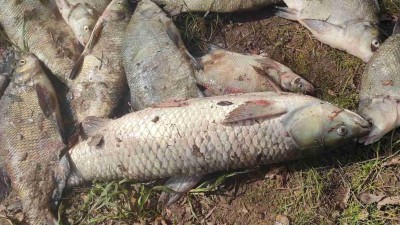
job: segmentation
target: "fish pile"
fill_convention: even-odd
[[[166,197],[169,204],[179,199],[180,194],[191,189],[205,175],[213,172],[246,168],[298,159],[356,141],[369,145],[400,125],[399,90],[400,36],[396,33],[381,45],[379,38],[379,5],[375,0],[327,1],[313,0],[283,1],[288,7],[278,7],[277,16],[297,21],[307,28],[321,42],[354,55],[368,63],[363,77],[358,114],[308,95],[314,92],[314,86],[286,66],[266,56],[235,52],[211,45],[210,52],[198,58],[193,57],[186,47],[170,16],[187,12],[212,12],[221,13],[257,10],[282,1],[276,0],[259,0],[255,1],[235,0],[208,1],[192,0],[142,0],[137,3],[127,0],[56,0],[42,1],[32,0],[16,1],[0,0],[0,23],[17,53],[2,54],[0,61],[0,177],[0,198],[5,198],[11,186],[21,199],[23,210],[30,224],[57,224],[55,213],[64,189],[95,180],[132,179],[136,181],[145,181],[162,178],[170,178],[165,185],[178,192]],[[121,101],[128,97],[132,106],[119,118],[115,118]],[[58,91],[60,83],[66,87],[66,91]]]

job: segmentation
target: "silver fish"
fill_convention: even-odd
[[[0,0],[0,22],[11,41],[22,50],[29,51],[35,54],[52,72],[55,76],[66,83],[70,83],[68,77],[74,63],[78,58],[82,50],[72,31],[61,17],[56,6],[53,1],[44,1],[30,0],[18,1]]]
[[[376,0],[288,0],[284,0],[288,8],[277,7],[281,10],[275,14],[279,16],[288,19],[297,21],[307,28],[318,40],[335,48],[343,50],[361,59],[366,62],[370,59],[373,53],[380,45],[378,24],[379,22],[379,5]]]
[[[27,216],[31,224],[55,224],[56,221],[51,211],[51,201],[55,198],[60,198],[58,187],[62,190],[66,180],[66,176],[58,176],[58,167],[60,154],[66,147],[64,143],[64,129],[56,93],[52,86],[51,82],[43,71],[39,61],[33,54],[28,53],[21,56],[16,71],[16,76],[0,102],[0,149],[1,159],[4,159],[6,168],[12,183],[12,188],[16,190],[22,202],[23,209]],[[64,180],[60,184],[59,180]]]
[[[123,65],[122,52],[122,46],[124,31],[129,22],[132,12],[129,0],[113,0],[107,7],[97,22],[90,39],[84,51],[69,76],[74,79],[71,85],[68,95],[73,113],[77,121],[81,123],[86,116],[109,117],[118,104],[120,100],[127,91],[128,87]]]
[[[360,141],[366,145],[376,142],[388,132],[400,126],[400,50],[400,33],[396,33],[387,39],[369,61],[362,77],[360,96],[360,101],[358,111],[361,115],[373,124],[371,133]]]
[[[69,25],[74,32],[76,37],[83,46],[88,42],[92,31],[99,17],[103,12],[111,0],[99,0],[95,1],[87,0],[55,0],[60,12],[64,19]]]
[[[214,49],[208,54],[198,59],[199,64],[203,67],[203,70],[196,73],[196,78],[197,82],[215,95],[221,95],[233,93],[243,93],[269,91],[286,91],[308,93],[312,93],[315,89],[310,83],[296,74],[289,68],[267,57],[256,55],[245,55],[221,49]]]
[[[96,118],[89,118],[81,124],[89,138],[73,147],[70,151],[72,173],[67,185],[77,185],[82,182],[97,179],[107,180],[111,179],[128,178],[140,181],[175,176],[184,176],[201,175],[217,171],[222,171],[280,162],[294,159],[351,141],[368,134],[370,127],[368,122],[356,114],[310,96],[286,93],[262,92],[254,93],[171,101],[127,115],[115,120],[107,120]]]
[[[179,32],[173,23],[157,5],[148,0],[144,0],[139,3],[135,12],[125,32],[125,37],[123,47],[123,58],[126,73],[131,94],[132,106],[134,110],[141,109],[166,100],[170,98],[187,98],[199,96],[200,92],[196,85],[193,66],[190,61],[190,55],[184,45]]]
[[[253,0],[251,1],[245,0],[187,0],[151,0],[157,4],[164,6],[163,9],[167,11],[171,15],[176,15],[183,12],[208,12],[228,13],[245,11],[258,10],[263,8],[269,5],[280,3],[283,1],[281,0]]]

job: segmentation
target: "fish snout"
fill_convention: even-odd
[[[356,124],[355,130],[356,136],[359,137],[364,137],[368,135],[371,132],[372,128],[371,123],[367,121],[367,120],[360,116],[354,113],[354,117],[353,119],[355,126]]]

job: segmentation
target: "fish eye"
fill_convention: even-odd
[[[301,84],[298,84],[298,88],[302,89],[303,88],[303,84],[299,83]]]
[[[337,129],[337,133],[341,136],[343,136],[347,135],[348,131],[347,127],[345,126],[341,126]]]
[[[371,50],[374,52],[378,49],[380,45],[380,41],[375,39],[374,39],[371,44]]]
[[[89,30],[89,26],[86,25],[83,27],[84,31],[88,31]]]
[[[26,61],[27,60],[22,59],[20,60],[19,61],[19,66],[25,65]]]

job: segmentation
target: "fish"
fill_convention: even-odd
[[[66,174],[62,173],[59,168],[61,154],[66,149],[63,124],[56,92],[52,86],[51,82],[44,71],[39,60],[31,53],[23,53],[18,61],[14,78],[0,102],[0,151],[1,157],[4,161],[7,172],[11,179],[12,187],[18,194],[22,202],[23,210],[31,224],[55,224],[56,220],[52,213],[52,207],[50,203],[55,198],[60,198],[58,188],[63,189],[66,179]]]
[[[255,0],[251,1],[241,0],[205,0],[201,1],[195,0],[151,0],[159,5],[163,6],[163,9],[169,13],[172,16],[185,12],[206,12],[227,13],[248,11],[252,11],[259,10],[268,6],[274,4],[282,3],[282,0]]]
[[[91,0],[57,0],[55,1],[62,16],[68,25],[70,26],[79,42],[84,46],[89,41],[91,33],[99,17],[103,12],[111,0],[89,1]]]
[[[56,77],[66,84],[70,81],[68,77],[75,61],[79,58],[82,48],[80,44],[76,39],[72,31],[62,18],[54,2],[52,1],[44,1],[30,0],[18,1],[0,0],[0,22],[10,41],[22,51],[28,51],[36,55]]]
[[[357,112],[373,124],[371,133],[367,136],[361,139],[360,142],[366,145],[371,144],[381,139],[386,134],[392,130],[400,126],[400,41],[400,29],[388,38],[376,52],[368,63],[361,78],[360,99]]]
[[[88,116],[107,117],[111,116],[114,110],[123,96],[127,93],[128,89],[123,63],[122,54],[122,44],[124,36],[124,31],[130,20],[133,10],[128,0],[113,0],[107,7],[96,24],[91,37],[80,58],[72,70],[70,76],[73,80],[68,94],[68,98],[74,116],[79,123]]]
[[[13,72],[14,63],[15,59],[15,53],[14,51],[4,40],[0,39],[0,100],[2,96],[10,81],[10,78]]]
[[[381,43],[379,36],[380,32],[378,27],[379,21],[379,5],[376,0],[327,0],[323,1],[317,0],[283,0],[288,7],[277,7],[276,15],[283,18],[297,21],[309,30],[319,41],[337,49],[343,50],[352,55],[357,57],[366,62],[371,58],[373,54],[379,47]]]
[[[77,144],[68,151],[71,170],[67,185],[69,187],[94,180],[109,180],[128,178],[137,181],[143,181],[176,176],[185,176],[202,175],[214,172],[239,169],[297,159],[351,142],[368,134],[370,130],[370,123],[355,113],[310,96],[291,93],[261,92],[255,93],[240,94],[171,101],[128,114],[117,119],[105,119],[89,117],[81,125],[88,139]]]
[[[195,74],[198,84],[202,86],[215,95],[222,95],[234,93],[243,93],[269,91],[285,91],[307,93],[313,93],[314,89],[313,85],[295,73],[289,68],[267,57],[253,54],[241,54],[218,48],[217,48],[197,60],[203,69]]]
[[[198,89],[194,75],[195,66],[197,62],[188,52],[182,40],[179,32],[171,20],[156,4],[148,0],[142,0],[138,4],[135,12],[132,17],[126,30],[123,45],[123,60],[130,92],[133,110],[139,110],[164,101],[171,98],[188,98],[202,96],[201,91]]]

